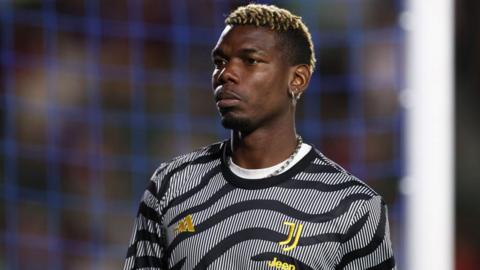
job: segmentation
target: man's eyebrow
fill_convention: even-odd
[[[245,48],[240,50],[240,53],[246,55],[255,54],[264,55],[265,57],[266,53],[264,50],[263,50],[256,48]]]
[[[211,53],[211,57],[214,58],[212,57],[219,56],[224,57],[225,55],[225,53],[219,48],[214,48]]]
[[[243,55],[260,54],[258,55],[266,56],[267,54],[264,50],[251,47],[253,48],[244,48],[240,50],[240,54]],[[213,57],[218,56],[222,57],[226,57],[226,55],[223,50],[219,48],[216,48],[212,50],[211,56]]]

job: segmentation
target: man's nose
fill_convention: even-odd
[[[236,67],[235,68],[235,63],[232,63],[231,61],[227,63],[226,63],[221,70],[218,76],[218,81],[222,84],[230,82],[233,83],[237,83],[238,81],[238,71]]]

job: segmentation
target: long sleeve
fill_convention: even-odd
[[[347,241],[340,246],[339,251],[339,262],[335,269],[395,269],[395,262],[391,244],[387,208],[380,196],[374,196],[363,204],[356,214],[352,224],[361,219],[366,219],[366,221],[361,229]]]
[[[161,212],[161,204],[156,195],[158,192],[157,180],[153,176],[152,179],[142,198],[134,225],[133,231],[124,266],[124,270],[127,270],[143,268],[154,269],[167,269],[164,266],[163,254],[164,250],[164,235],[161,223],[160,210]]]

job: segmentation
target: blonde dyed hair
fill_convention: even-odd
[[[292,65],[303,64],[307,64],[312,73],[315,67],[315,59],[314,48],[311,35],[307,27],[303,22],[301,17],[293,14],[289,11],[273,5],[255,4],[250,4],[245,6],[241,6],[229,14],[225,21],[225,25],[253,25],[257,27],[267,27],[276,32],[282,40],[282,44],[284,48],[284,52],[289,59]]]

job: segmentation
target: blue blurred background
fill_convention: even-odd
[[[231,10],[248,1],[192,0],[71,0],[67,1],[41,0],[2,0],[0,4],[1,33],[0,106],[0,269],[121,269],[139,200],[150,176],[158,164],[180,154],[225,138],[229,135],[220,125],[211,92],[210,81],[212,66],[210,52],[223,28],[223,19]],[[403,265],[404,228],[404,199],[399,190],[399,184],[404,172],[403,110],[399,102],[399,93],[404,87],[404,31],[401,26],[404,0],[305,0],[301,1],[257,1],[261,3],[274,3],[302,16],[311,30],[316,48],[318,66],[306,95],[298,105],[297,128],[306,141],[315,145],[323,152],[379,191],[389,206],[392,235],[399,266]]]

